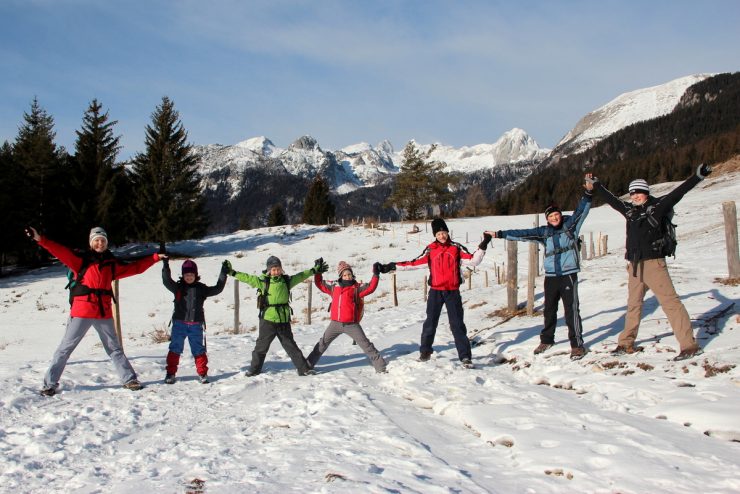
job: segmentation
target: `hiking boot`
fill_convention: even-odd
[[[610,353],[613,355],[617,355],[632,354],[644,351],[644,347],[640,346],[634,346],[628,347],[619,345]]]
[[[381,368],[383,369],[376,369],[376,373],[379,374],[387,374],[388,372],[386,368]]]
[[[246,377],[252,377],[258,375],[260,372],[250,369],[251,370],[246,371],[245,374]]]
[[[128,382],[123,385],[124,388],[129,390],[136,391],[143,389],[143,385],[136,379],[132,379],[132,380]]]
[[[535,355],[540,354],[551,348],[554,345],[552,344],[545,343],[541,343],[534,349],[534,353]]]
[[[680,353],[672,360],[677,361],[685,360],[702,354],[704,352],[700,347],[696,346],[695,347],[691,347],[685,350],[680,351]]]
[[[586,355],[587,351],[584,347],[576,347],[571,349],[570,359],[574,361],[582,359],[585,355]]]
[[[431,357],[432,353],[433,352],[425,352],[421,351],[419,356],[418,361],[423,362],[429,361]]]
[[[307,376],[314,375],[318,374],[318,372],[312,369],[309,369],[305,371],[300,373],[299,372],[299,376]]]
[[[210,382],[208,378],[207,374],[203,374],[198,376],[201,384],[206,384]]]
[[[166,374],[164,381],[167,384],[173,384],[176,382],[176,378],[174,374]]]
[[[461,362],[462,366],[467,369],[473,369],[474,367],[474,365],[470,358],[465,358],[461,360]]]
[[[46,386],[40,390],[40,394],[44,396],[54,396],[57,392],[57,390],[58,386]]]

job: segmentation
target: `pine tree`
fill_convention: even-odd
[[[426,152],[421,152],[412,141],[405,146],[403,154],[404,158],[400,170],[395,179],[393,191],[385,204],[394,206],[404,211],[406,219],[419,219],[425,216],[427,209],[434,205],[443,205],[455,196],[451,193],[448,187],[458,181],[444,170],[446,163],[437,161],[428,161],[432,153],[436,148],[435,144]]]
[[[480,185],[476,184],[471,187],[467,192],[464,205],[461,213],[466,216],[470,216],[474,217],[490,213],[490,205]]]
[[[308,191],[305,202],[302,218],[303,223],[315,225],[321,225],[325,223],[335,216],[335,207],[330,198],[329,193],[329,187],[326,181],[321,176],[317,176],[313,181]]]
[[[286,216],[284,210],[280,204],[275,204],[270,210],[267,222],[267,226],[271,227],[274,226],[280,226],[286,224]]]
[[[3,266],[17,262],[20,253],[25,249],[29,248],[29,243],[23,234],[24,223],[21,208],[21,202],[23,198],[23,185],[24,181],[20,168],[13,159],[12,146],[6,141],[0,149],[0,211],[3,211],[0,215],[0,276]]]
[[[196,161],[191,151],[192,146],[187,143],[187,135],[172,101],[164,96],[161,102],[152,115],[152,124],[147,126],[145,141],[146,152],[137,154],[133,160],[133,179],[135,199],[136,227],[140,239],[145,240],[172,241],[202,236],[206,232],[208,224]]]
[[[63,178],[66,173],[67,155],[63,148],[58,148],[54,142],[55,136],[53,119],[39,104],[38,99],[33,99],[30,113],[24,113],[24,122],[19,129],[19,133],[13,146],[13,160],[23,172],[24,178],[21,212],[23,218],[26,223],[35,225],[39,230],[62,242],[71,240],[66,224],[68,220]]]
[[[69,200],[77,234],[82,237],[92,226],[102,226],[108,230],[109,240],[113,243],[118,243],[126,238],[127,210],[125,206],[127,187],[127,178],[124,167],[115,162],[120,149],[120,136],[115,136],[113,130],[118,121],[110,121],[108,112],[102,113],[102,105],[94,98],[84,115],[81,129],[76,131],[77,139],[75,144],[74,171],[72,182],[73,193]]]

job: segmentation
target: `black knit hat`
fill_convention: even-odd
[[[555,212],[558,212],[562,214],[562,212],[561,208],[557,205],[553,203],[551,203],[551,204],[547,206],[544,212],[545,218],[546,218],[551,214]]]
[[[449,230],[444,220],[440,218],[434,218],[431,224],[433,233],[436,237],[437,232],[442,231],[448,232],[449,234]]]

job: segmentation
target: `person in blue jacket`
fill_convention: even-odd
[[[579,232],[590,210],[592,199],[593,184],[586,181],[584,194],[572,216],[563,215],[561,209],[553,203],[545,209],[546,225],[528,229],[517,229],[498,231],[485,231],[493,237],[516,241],[538,242],[544,246],[545,291],[544,325],[540,335],[540,343],[533,351],[539,355],[553,346],[557,319],[558,301],[563,300],[566,321],[571,348],[571,360],[580,360],[586,353],[582,336],[582,324],[579,309],[578,284],[578,273],[580,269],[579,246]]]

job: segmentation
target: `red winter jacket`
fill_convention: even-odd
[[[323,281],[322,274],[319,273],[314,276],[314,282],[318,289],[332,296],[331,309],[331,320],[346,323],[355,323],[359,321],[359,308],[357,302],[358,298],[362,298],[374,292],[377,287],[379,279],[377,275],[373,276],[369,284],[360,284],[356,282],[346,286],[342,286],[339,281],[328,283]]]
[[[119,279],[135,275],[143,272],[159,260],[159,256],[155,252],[152,256],[129,263],[124,263],[114,258],[109,258],[99,263],[95,261],[88,265],[81,283],[91,289],[111,290],[113,279]],[[111,298],[110,294],[104,294],[101,301],[95,292],[85,295],[74,296],[70,313],[70,317],[101,319],[112,319]],[[70,249],[42,236],[37,242],[76,274],[82,268],[83,258],[76,254]],[[101,306],[104,311],[101,315]]]
[[[448,240],[443,244],[436,240],[429,244],[418,258],[408,261],[396,262],[396,268],[400,270],[414,269],[426,266],[430,268],[430,278],[429,283],[431,288],[437,290],[458,290],[460,285],[460,263],[473,266],[480,264],[486,251],[478,248],[472,255],[460,244]]]

